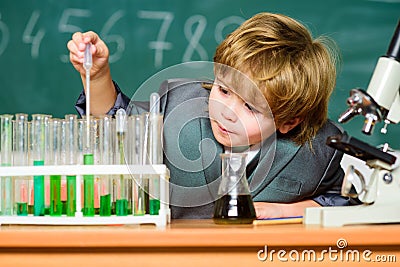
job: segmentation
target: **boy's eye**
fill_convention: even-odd
[[[256,109],[247,103],[245,103],[245,107],[250,111],[256,113],[258,112]]]
[[[225,94],[229,94],[229,90],[221,86],[219,86],[219,89],[221,93]]]

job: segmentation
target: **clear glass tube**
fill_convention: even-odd
[[[144,117],[140,115],[131,115],[128,119],[128,152],[128,163],[131,165],[143,165],[144,139]],[[133,175],[132,202],[133,215],[143,215],[146,213],[145,200],[144,182],[143,175]]]
[[[38,114],[33,114],[32,117],[31,127],[32,135],[31,133],[32,141],[32,160],[34,166],[42,166],[46,163],[46,156],[49,152],[49,121],[51,117],[50,115]],[[43,175],[33,176],[34,196],[34,205],[33,214],[36,216],[42,216],[46,214],[45,207],[45,178]]]
[[[99,132],[100,146],[101,164],[105,165],[109,165],[113,164],[113,120],[111,115],[105,115],[100,118]],[[104,175],[100,177],[99,195],[100,193],[100,216],[111,216],[111,196],[112,190],[111,179],[110,175]]]
[[[65,117],[65,165],[72,165],[77,164],[78,154],[78,126],[77,115],[71,114],[67,114]],[[67,175],[66,178],[67,195],[66,210],[66,216],[75,216],[76,208],[76,175]]]
[[[50,156],[48,161],[50,165],[58,165],[62,164],[61,146],[62,138],[61,140],[62,126],[62,121],[59,119],[52,119],[50,122]],[[61,190],[61,175],[50,175],[50,216],[62,216]]]
[[[34,180],[32,176],[30,176],[28,182],[28,189],[29,187],[28,196],[28,214],[33,214],[34,212]],[[27,123],[28,139],[28,144],[27,148],[28,152],[28,164],[26,165],[31,165],[33,161],[32,158],[33,158],[32,153],[32,144],[33,136],[32,127],[32,121],[28,121]]]
[[[77,164],[80,165],[84,165],[84,154],[86,142],[86,136],[87,138],[86,131],[87,127],[86,126],[86,120],[84,116],[82,118],[78,119],[77,124]],[[76,199],[76,211],[79,215],[83,214],[84,198],[84,188],[83,183],[84,185],[83,179],[78,179],[77,177],[76,182],[76,195],[75,193]],[[80,201],[77,200],[80,199]]]
[[[126,164],[125,156],[125,152],[127,148],[126,138],[127,124],[127,118],[125,110],[120,109],[116,112],[115,121],[115,164],[119,165]],[[113,184],[115,185],[116,202],[115,207],[116,211],[115,212],[117,216],[124,216],[128,214],[129,204],[128,196],[130,191],[129,186],[129,177],[124,175],[119,175],[114,178]]]
[[[142,164],[146,165],[150,163],[150,154],[149,150],[150,136],[150,113],[146,112],[141,114],[144,126],[143,141],[143,145]],[[144,192],[144,200],[145,214],[149,214],[149,180],[150,178],[147,174],[146,176],[142,176],[142,189]]]
[[[13,141],[14,152],[13,159],[13,166],[28,166],[28,114],[19,113],[15,115]],[[20,177],[15,177],[15,208],[17,216],[27,216],[29,208],[29,193],[31,189],[29,185],[31,179],[27,176]]]
[[[148,156],[150,164],[162,164],[163,160],[162,145],[162,130],[163,116],[158,113],[149,113],[149,139],[148,146],[149,156]],[[160,207],[160,185],[159,176],[149,176],[149,213],[152,215],[158,215]]]
[[[85,129],[84,136],[86,136],[84,151],[83,160],[84,165],[94,165],[98,159],[97,154],[95,160],[95,151],[98,151],[97,141],[98,139],[98,120],[91,118],[89,121],[89,126],[84,127]],[[89,174],[87,175],[83,175],[83,180],[84,194],[83,201],[84,199],[83,208],[83,215],[89,217],[95,215],[95,179],[94,175]]]
[[[1,148],[1,166],[12,166],[12,128],[13,126],[12,121],[13,115],[4,114],[0,116],[0,124],[1,144],[0,142]],[[1,177],[1,211],[2,215],[13,215],[13,205],[14,207],[13,198],[13,191],[14,193],[13,185],[13,181],[12,177]]]

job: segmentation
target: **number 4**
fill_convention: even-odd
[[[40,16],[40,12],[36,10],[34,11],[33,11],[31,16],[29,20],[23,33],[22,39],[24,43],[31,44],[31,57],[35,59],[39,57],[39,50],[41,42],[45,34],[45,30],[42,28],[37,31],[36,35],[33,35],[33,30]]]

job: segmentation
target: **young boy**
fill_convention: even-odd
[[[171,171],[171,204],[172,218],[211,218],[213,210],[213,203],[218,197],[217,193],[221,171],[219,153],[230,151],[244,151],[248,153],[247,175],[258,218],[294,216],[303,215],[305,207],[355,204],[352,200],[340,196],[340,189],[344,174],[340,166],[342,154],[324,145],[328,136],[344,132],[327,119],[328,102],[335,85],[336,71],[334,54],[323,38],[313,39],[309,32],[302,24],[284,15],[260,13],[246,21],[219,45],[214,56],[215,68],[215,80],[211,83],[193,80],[169,80],[160,85],[161,109],[164,115],[164,162]],[[92,43],[93,65],[91,72],[91,115],[114,114],[118,108],[129,108],[134,112],[142,112],[141,107],[134,102],[129,105],[129,100],[112,80],[108,60],[108,48],[95,32],[74,33],[68,44],[71,62],[80,73],[85,85],[85,72],[82,66],[84,49],[87,43]],[[85,96],[83,91],[76,104],[79,114],[85,114]]]

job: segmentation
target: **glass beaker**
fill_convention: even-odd
[[[250,192],[246,176],[246,161],[247,153],[227,153],[225,154],[221,154],[222,166],[222,177],[218,192],[219,199],[215,202],[213,219],[216,224],[251,224],[256,217],[253,201]]]

